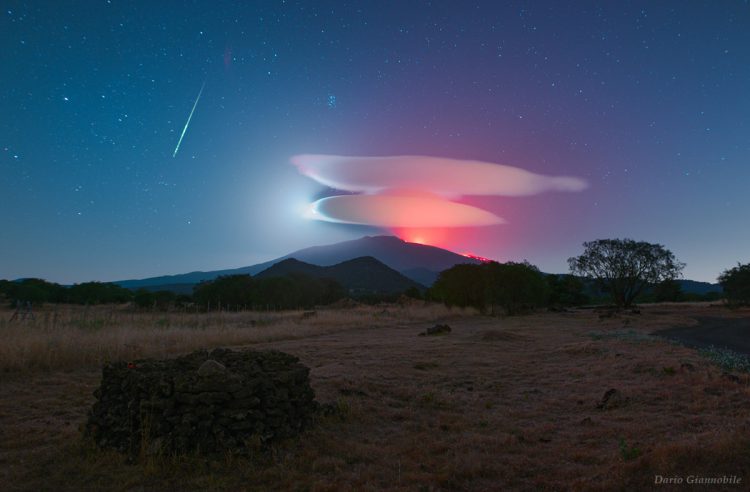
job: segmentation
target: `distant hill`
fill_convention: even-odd
[[[157,291],[169,291],[176,294],[193,295],[193,289],[196,284],[194,283],[182,283],[180,284],[170,284],[150,285],[146,285],[133,290],[137,290],[142,288],[148,291],[156,292]]]
[[[682,292],[703,295],[710,293],[722,293],[723,289],[720,284],[690,280],[678,279],[677,282],[680,285]]]
[[[354,296],[366,294],[389,294],[402,292],[410,288],[424,290],[424,286],[408,278],[372,257],[360,257],[330,266],[319,266],[300,261],[296,259],[286,259],[255,275],[256,278],[280,277],[292,274],[302,274],[317,278],[329,278],[335,280],[348,290],[349,294]]]
[[[720,284],[698,281],[682,279],[677,279],[676,281],[679,285],[683,293],[703,295],[710,293],[722,293],[723,290]],[[593,280],[583,279],[587,295],[598,296],[604,295]],[[553,274],[561,277],[567,274]]]
[[[469,258],[441,248],[406,242],[394,236],[366,236],[359,239],[302,249],[270,261],[240,268],[211,271],[198,271],[182,274],[170,275],[140,279],[116,281],[112,283],[131,289],[147,288],[151,290],[166,289],[179,283],[184,290],[184,284],[194,285],[202,281],[215,279],[219,276],[245,274],[255,275],[286,259],[293,258],[306,263],[319,266],[332,266],[352,259],[370,256],[376,259],[405,276],[420,284],[427,286],[432,285],[441,271],[460,263],[480,263],[477,259]]]

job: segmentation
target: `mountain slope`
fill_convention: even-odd
[[[432,246],[406,242],[395,236],[366,236],[359,239],[341,242],[329,245],[306,248],[285,256],[279,259],[294,258],[312,264],[324,266],[333,265],[351,259],[368,256],[374,257],[391,268],[400,272],[419,268],[439,272],[459,263],[479,263],[478,260],[471,259],[447,250]]]
[[[406,242],[394,236],[366,236],[359,239],[302,249],[273,260],[255,265],[238,268],[204,272],[198,271],[182,274],[162,276],[143,279],[125,280],[112,282],[123,287],[132,289],[179,284],[194,284],[225,275],[247,274],[254,275],[284,260],[292,258],[312,265],[331,266],[352,259],[369,256],[375,258],[389,267],[405,275],[418,283],[429,286],[433,283],[439,272],[459,263],[479,263],[477,259],[468,258],[450,251],[432,246]]]
[[[257,274],[255,278],[266,278],[283,276],[293,274],[303,274],[317,278],[332,278],[344,286],[351,295],[400,293],[410,288],[424,289],[424,287],[372,257],[360,257],[330,266],[317,266],[294,259],[286,259]]]

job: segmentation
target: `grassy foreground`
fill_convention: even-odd
[[[750,380],[746,374],[728,375],[694,350],[650,336],[651,331],[693,322],[692,316],[722,314],[706,306],[652,306],[641,314],[602,319],[595,312],[549,313],[510,318],[488,318],[435,306],[416,305],[321,311],[306,317],[302,313],[142,314],[105,308],[83,314],[80,309],[37,314],[37,321],[23,324],[0,322],[4,343],[0,348],[0,482],[6,490],[574,490],[653,490],[655,477],[738,476],[744,481],[738,486],[705,486],[706,490],[745,489],[750,478]],[[99,380],[102,361],[165,356],[219,346],[260,349],[274,348],[297,355],[309,368],[319,402],[335,402],[340,415],[322,418],[305,434],[250,457],[225,456],[211,461],[197,456],[146,457],[132,464],[118,454],[98,451],[82,440],[80,430]],[[449,323],[452,333],[437,337],[417,337],[418,333],[437,321]],[[603,402],[604,393],[615,388],[615,396]],[[658,489],[685,488],[661,484]]]

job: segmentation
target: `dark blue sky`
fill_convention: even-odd
[[[507,218],[507,225],[452,231],[433,243],[502,260],[527,259],[546,271],[567,271],[565,259],[580,252],[583,240],[625,236],[665,244],[686,264],[685,277],[711,281],[724,269],[750,260],[750,96],[750,6],[741,1],[671,2],[283,2],[112,1],[4,2],[0,18],[0,224],[0,278],[35,276],[61,282],[119,279],[248,265],[304,247],[375,233],[379,230],[307,221],[299,213],[322,190],[288,163],[291,155],[302,153],[373,155],[417,154],[504,163],[541,173],[580,176],[590,181],[590,189],[578,194],[549,194],[523,198],[471,198],[467,201]],[[206,85],[176,157],[172,155],[202,83]]]

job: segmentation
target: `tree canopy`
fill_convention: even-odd
[[[249,308],[272,309],[287,309],[310,308],[316,305],[323,305],[332,303],[346,295],[345,289],[335,280],[324,278],[317,278],[302,274],[289,274],[283,276],[263,278],[254,278],[249,275],[236,275],[219,277],[215,280],[201,283],[194,288],[194,301],[200,305],[218,308],[223,306],[232,309]]]
[[[725,270],[718,279],[724,291],[727,301],[731,304],[750,304],[750,263],[746,264],[740,264],[730,269]]]
[[[515,314],[523,310],[543,305],[547,302],[548,293],[547,286],[543,276],[536,267],[527,263],[506,263],[489,262],[478,265],[459,264],[442,272],[430,291],[430,296],[447,304],[462,307],[472,306],[494,315],[499,307],[509,314]]]
[[[615,304],[622,307],[629,307],[647,287],[679,277],[685,265],[677,260],[674,254],[662,245],[628,239],[604,239],[583,243],[584,253],[580,256],[569,258],[568,263],[573,274],[593,279],[604,289],[610,293]]]

